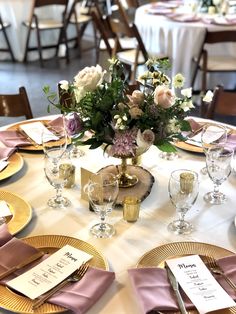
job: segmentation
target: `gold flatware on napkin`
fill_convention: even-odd
[[[217,274],[222,276],[225,280],[231,287],[233,289],[236,291],[236,284],[224,273],[223,269],[219,266],[217,262],[213,257],[207,256],[206,260],[206,264],[209,269],[213,274]]]
[[[53,295],[58,291],[71,282],[77,282],[81,280],[85,274],[89,267],[89,264],[87,263],[83,263],[80,267],[67,278],[46,293],[39,299],[34,302],[32,308],[34,310],[40,306]]]
[[[44,254],[44,252],[38,252],[28,258],[26,260],[19,264],[11,268],[5,272],[0,275],[0,280],[11,274],[20,269],[26,266],[42,257]]]
[[[173,289],[176,296],[180,312],[183,314],[188,314],[187,309],[186,311],[185,305],[183,301],[182,297],[179,290],[179,284],[176,278],[167,264],[165,264],[165,266],[167,273],[168,278],[171,285]]]

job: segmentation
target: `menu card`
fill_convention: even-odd
[[[31,299],[34,299],[45,293],[50,290],[61,282],[69,276],[80,267],[81,264],[90,260],[92,256],[84,252],[69,245],[66,245],[55,253],[39,264],[23,274],[7,282],[7,285],[25,295]]]
[[[0,217],[7,217],[12,216],[12,214],[8,205],[4,200],[1,200],[0,203]]]
[[[234,301],[227,293],[218,283],[212,275],[206,266],[198,255],[192,255],[180,258],[172,259],[166,261],[167,265],[169,266],[180,285],[199,312],[201,314],[220,309],[231,307],[236,305]]]
[[[56,136],[53,133],[45,127],[42,122],[38,121],[40,122],[34,122],[20,125],[20,128],[35,142],[40,145],[42,144],[42,133],[49,135],[47,137],[48,141],[58,140],[60,138]]]

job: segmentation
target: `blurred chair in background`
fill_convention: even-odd
[[[9,26],[10,28],[10,23],[6,22],[3,22],[2,17],[1,19],[1,14],[0,17],[0,32],[2,32],[4,38],[7,46],[6,48],[0,48],[1,53],[2,52],[6,52],[10,53],[11,58],[13,62],[15,62],[15,58],[9,41],[6,30]]]
[[[67,37],[66,32],[66,16],[68,4],[68,0],[35,0],[32,9],[29,21],[23,21],[23,24],[28,30],[24,58],[24,62],[27,62],[28,58],[28,52],[37,50],[39,54],[40,64],[43,68],[43,54],[42,56],[43,49],[47,49],[56,48],[56,56],[58,56],[59,51],[59,47],[62,43],[66,46],[65,55],[67,62],[69,62],[69,54]],[[58,30],[59,34],[57,43],[54,44],[42,45],[42,42],[40,34],[43,31],[54,31]],[[61,14],[56,14],[57,18],[44,19],[38,16],[37,12],[38,8],[48,7],[47,11],[49,12],[51,10],[53,14],[53,10],[58,9],[58,12],[61,12]],[[37,47],[30,47],[30,38],[32,30],[36,32],[37,43]]]
[[[24,119],[32,119],[33,117],[29,101],[25,87],[20,87],[19,89],[19,93],[15,94],[0,94],[0,116],[3,117],[24,117]]]

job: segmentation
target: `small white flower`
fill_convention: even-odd
[[[67,91],[68,91],[69,87],[69,82],[66,80],[62,80],[59,82],[60,88],[61,89]]]
[[[129,120],[128,119],[126,115],[123,115],[122,119],[125,121]]]
[[[192,96],[192,87],[190,88],[183,89],[182,88],[181,93],[184,97],[191,98]]]
[[[115,115],[114,118],[114,119],[118,120],[116,119],[119,119],[120,116],[119,115]]]
[[[194,108],[194,106],[192,102],[192,100],[188,100],[190,101],[183,101],[180,105],[180,106],[183,110],[185,112],[189,111],[190,109]]]
[[[179,73],[175,75],[173,79],[173,84],[174,88],[179,88],[183,87],[184,83],[185,83],[185,79],[183,75],[180,73]]]
[[[209,92],[208,90],[203,99],[204,102],[211,102],[213,97],[213,93],[210,89]]]

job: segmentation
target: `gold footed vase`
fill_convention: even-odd
[[[138,178],[137,176],[133,174],[129,174],[127,168],[127,162],[128,158],[121,158],[121,165],[117,168],[119,171],[118,177],[119,181],[119,187],[126,188],[131,187],[137,184],[138,182]]]

